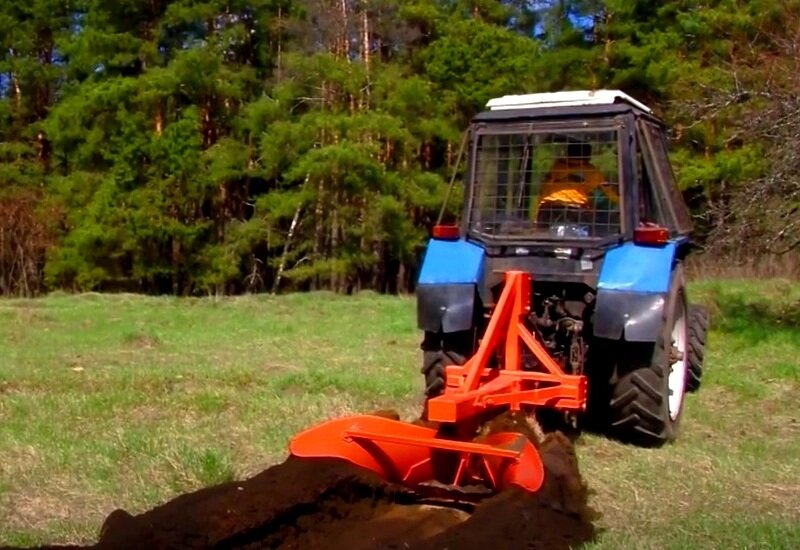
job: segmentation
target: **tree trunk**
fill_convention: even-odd
[[[325,203],[324,198],[324,182],[321,178],[317,185],[317,195],[315,205],[314,217],[315,221],[315,230],[314,243],[312,253],[312,261],[316,262],[320,260],[323,251],[324,227],[324,207]],[[314,275],[312,282],[312,289],[319,289],[319,275]]]
[[[337,251],[339,244],[339,215],[337,206],[340,204],[341,198],[340,190],[338,188],[333,194],[334,200],[330,203],[331,213],[330,241],[331,245],[330,254],[330,259],[332,260],[337,257]],[[339,290],[339,275],[334,261],[332,262],[330,273],[330,288],[338,293]]]
[[[366,69],[367,75],[369,75],[370,63],[370,41],[369,22],[367,8],[368,0],[362,0],[362,39],[361,44],[362,46],[361,57]]]
[[[347,0],[340,0],[341,18],[342,23],[341,32],[338,40],[339,44],[338,50],[341,56],[349,62],[350,58],[350,48],[348,32],[348,19]]]
[[[22,96],[22,92],[20,84],[18,79],[12,74],[10,78],[11,78],[11,85],[13,90],[13,94],[15,99],[15,106],[19,113],[21,109]]]
[[[281,257],[271,291],[274,296],[277,292],[285,269],[286,260],[290,251],[294,235],[299,222],[300,217],[302,210],[302,203],[300,203],[295,211],[287,236],[281,256]],[[310,175],[306,175],[306,183],[307,183]]]
[[[174,235],[171,239],[171,262],[172,284],[172,291],[173,295],[179,295],[181,291],[180,269],[181,257],[181,245],[179,240]]]
[[[367,0],[362,0],[361,25],[361,58],[365,68],[366,81],[359,98],[359,110],[364,111],[369,110],[370,84],[370,31],[368,14],[367,9]]]
[[[277,17],[277,41],[276,64],[276,80],[279,84],[282,80],[282,15],[282,6],[278,6]]]
[[[154,130],[157,136],[161,136],[163,132],[164,124],[164,115],[163,102],[159,99],[156,105],[156,112],[154,118]]]

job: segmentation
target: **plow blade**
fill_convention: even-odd
[[[483,485],[496,492],[512,485],[534,493],[542,486],[544,471],[538,451],[524,435],[511,432],[497,433],[487,436],[480,442],[452,440],[438,437],[436,429],[370,415],[360,415],[328,421],[298,434],[290,443],[291,455],[306,458],[338,458],[374,472],[387,481],[399,483],[414,488],[429,482],[436,482],[455,487],[465,487],[469,485]]]

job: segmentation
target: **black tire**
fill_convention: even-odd
[[[600,434],[608,431],[609,421],[609,405],[612,394],[611,380],[615,371],[616,358],[620,356],[621,342],[599,338],[594,338],[589,345],[585,374],[588,379],[588,390],[586,412],[581,417],[581,428]]]
[[[672,367],[670,357],[673,349],[672,334],[675,323],[683,318],[683,344],[686,348],[688,331],[687,304],[682,270],[678,267],[673,274],[668,300],[665,304],[661,330],[655,343],[623,343],[620,354],[617,358],[617,373],[612,385],[612,394],[609,406],[610,428],[612,435],[626,442],[647,447],[658,447],[675,439],[683,406],[685,379],[679,383],[680,393],[678,403],[671,415],[669,400],[670,396],[669,377]]]
[[[425,378],[425,396],[434,397],[442,393],[445,387],[445,367],[449,365],[463,365],[472,352],[473,342],[473,330],[445,334],[440,332],[432,332],[426,331],[422,345],[423,355],[423,361],[421,371]]]
[[[710,317],[708,309],[704,306],[692,303],[689,307],[688,321],[689,325],[688,332],[688,359],[686,383],[686,392],[696,392],[700,387],[703,374],[705,348],[707,341],[707,333],[709,326],[709,319]]]

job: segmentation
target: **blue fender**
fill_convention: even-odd
[[[672,285],[684,283],[680,272],[681,281],[673,281],[677,242],[672,241],[661,247],[644,246],[629,242],[607,252],[599,276],[594,321],[594,336],[616,340],[624,337],[627,342],[652,342],[656,340],[661,329],[665,313],[664,309]]]
[[[477,287],[483,282],[485,252],[483,248],[465,240],[449,241],[433,239],[429,243],[423,261],[417,284],[417,302],[418,324],[420,329],[435,332],[441,330],[446,333],[470,329],[473,325]]]

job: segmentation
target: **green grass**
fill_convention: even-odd
[[[214,299],[159,298],[122,295],[53,295],[39,300],[0,300],[0,545],[94,541],[103,518],[118,506],[135,514],[185,491],[254,473],[283,459],[288,438],[304,427],[331,416],[392,407],[411,418],[422,403],[413,297],[383,297],[368,292],[352,298],[317,292],[275,298],[266,296]],[[660,450],[637,449],[593,436],[582,437],[578,445],[582,469],[595,493],[591,503],[603,514],[598,523],[603,532],[593,547],[794,548],[800,539],[800,311],[800,290],[787,282],[698,282],[690,288],[693,298],[711,305],[714,319],[703,389],[688,399],[678,442]]]

